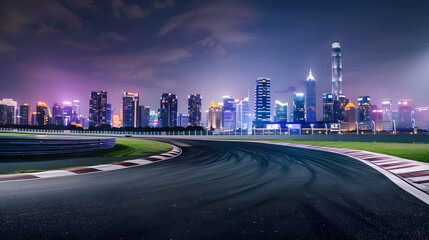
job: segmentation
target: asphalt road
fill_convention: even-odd
[[[93,238],[104,239],[429,239],[429,206],[414,197],[392,183],[384,176],[363,163],[344,156],[312,150],[254,143],[177,140],[163,140],[178,145],[183,149],[182,155],[174,159],[144,166],[114,171],[58,178],[0,183],[0,239],[49,239],[58,238],[89,239]]]

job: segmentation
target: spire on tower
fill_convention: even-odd
[[[311,69],[310,68],[309,74],[307,80],[307,81],[311,80],[315,81],[315,78],[313,77]]]

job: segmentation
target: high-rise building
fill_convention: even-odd
[[[308,78],[307,76],[306,85],[306,121],[309,122],[316,122],[316,81],[312,74],[311,69],[310,70]]]
[[[352,103],[348,103],[345,107],[344,122],[342,125],[342,130],[347,131],[352,131],[356,130],[356,106]]]
[[[222,124],[223,130],[227,131],[231,131],[236,129],[236,114],[237,116],[236,109],[236,104],[235,99],[231,96],[223,96],[223,100],[222,119]]]
[[[334,103],[333,98],[333,94],[324,93],[323,96],[323,121],[326,122],[332,122],[334,121],[333,114],[333,105]]]
[[[341,51],[341,47],[339,42],[338,41],[334,41],[333,43],[332,41],[332,55],[331,53],[332,59],[332,93],[335,101],[336,99],[337,101],[339,93],[340,94],[342,94],[342,70]]]
[[[189,122],[189,126],[201,126],[201,110],[202,98],[201,94],[193,93],[188,95],[188,110]]]
[[[0,103],[0,125],[3,125],[7,124],[7,105],[3,104]]]
[[[68,101],[64,101],[63,104],[63,116],[64,126],[67,126],[71,124],[72,123],[72,119],[73,111],[72,102]]]
[[[73,100],[72,105],[72,117],[71,122],[78,123],[80,123],[80,101],[78,100]]]
[[[429,107],[417,107],[415,110],[415,115],[416,127],[419,129],[429,130]]]
[[[408,129],[412,128],[412,107],[411,100],[409,99],[403,99],[398,101],[398,119],[397,128],[400,129]]]
[[[137,127],[138,125],[139,95],[138,93],[134,92],[123,92],[122,105],[122,109],[123,117],[122,126],[125,127]]]
[[[1,102],[0,100],[0,104],[6,105],[7,112],[6,115],[6,120],[7,124],[17,124],[16,120],[17,118],[16,109],[17,111],[17,102],[12,99],[8,98],[4,98]]]
[[[44,126],[49,124],[49,119],[52,115],[48,106],[45,102],[39,102],[37,103],[36,114],[36,125],[40,126]]]
[[[150,107],[148,106],[139,106],[139,126],[142,127],[149,127],[150,123]]]
[[[188,127],[189,121],[189,116],[186,114],[179,114],[178,121],[178,125],[185,128]]]
[[[63,108],[62,106],[59,102],[55,102],[52,107],[52,124],[55,125],[64,125],[63,116]]]
[[[209,124],[208,125],[209,121],[209,110],[206,110],[205,113],[205,126],[203,127],[208,128]]]
[[[334,108],[333,106],[334,112],[334,122],[343,122],[345,117],[345,107],[349,102],[349,101],[344,94],[340,94],[337,96],[337,100],[334,100]]]
[[[250,112],[250,106],[249,99],[248,97],[243,99],[238,103],[237,108],[239,109],[240,125],[236,127],[239,128],[242,130],[246,130],[251,131],[252,129],[252,120]]]
[[[270,78],[259,78],[256,80],[255,95],[255,122],[259,125],[263,122],[269,122],[270,120],[271,115],[270,108],[271,103],[270,100],[271,95],[270,90]]]
[[[31,115],[32,111],[31,110],[31,106],[27,104],[29,103],[24,103],[24,105],[21,105],[20,108],[20,124],[23,125],[31,125]]]
[[[106,124],[112,126],[113,124],[113,118],[112,120],[113,114],[112,105],[109,103],[107,103],[106,106]]]
[[[294,122],[305,122],[305,98],[304,93],[294,93],[293,102],[293,116]]]
[[[358,120],[359,124],[362,124],[369,125],[371,120],[370,118],[371,110],[370,97],[368,96],[360,96],[362,97],[358,97]]]
[[[177,126],[177,110],[178,102],[175,94],[169,93],[163,93],[161,97],[160,104],[160,127],[173,127]]]
[[[383,110],[382,123],[383,127],[381,128],[385,131],[391,131],[393,130],[392,113],[392,100],[388,99],[386,99],[382,101],[382,106],[381,110]]]
[[[383,129],[383,120],[382,122],[383,116],[383,110],[377,107],[377,105],[372,105],[371,108],[371,112],[370,117],[372,126],[371,127],[377,131],[382,131]]]
[[[277,122],[287,122],[288,112],[288,103],[283,103],[277,100],[275,102],[275,112],[274,121]]]
[[[95,92],[97,91],[92,91],[90,96],[89,109],[89,127],[98,127],[102,125],[107,124],[106,117],[107,94],[107,92],[105,91]]]
[[[212,103],[209,108],[209,119],[208,126],[209,130],[219,131],[222,130],[222,106],[221,106],[217,103]]]
[[[150,110],[150,114],[149,123],[150,127],[156,128],[159,127],[159,116],[157,112],[153,110]]]

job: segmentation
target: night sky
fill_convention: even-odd
[[[83,114],[87,116],[90,90],[108,90],[108,100],[119,114],[122,90],[139,92],[141,96],[140,104],[158,110],[161,93],[170,91],[179,95],[179,113],[186,113],[187,94],[194,92],[203,94],[204,111],[212,101],[221,101],[223,95],[245,98],[250,90],[252,105],[255,80],[259,77],[270,77],[272,81],[272,101],[279,100],[292,103],[293,90],[305,92],[305,80],[311,67],[317,83],[318,116],[320,120],[322,92],[331,92],[331,41],[341,41],[343,58],[343,92],[355,104],[359,95],[370,95],[373,104],[380,105],[381,99],[390,98],[394,100],[394,110],[398,99],[412,98],[414,107],[429,106],[429,1],[277,1],[273,0],[255,1],[235,1],[231,0],[209,1],[152,0],[138,1],[116,0],[70,0],[4,1],[0,2],[0,98],[13,98],[20,104],[27,100],[34,108],[36,101],[45,100],[51,106],[56,101],[80,99]]]

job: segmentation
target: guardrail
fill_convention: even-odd
[[[77,153],[88,152],[102,149],[106,149],[114,147],[117,138],[93,138],[61,137],[47,137],[39,138],[41,137],[0,136],[0,156],[26,156],[37,155],[56,154]]]

